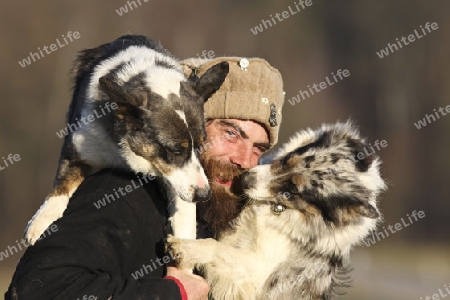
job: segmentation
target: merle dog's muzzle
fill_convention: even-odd
[[[251,188],[255,185],[256,181],[256,175],[255,173],[250,171],[247,171],[240,175],[239,180],[240,186],[243,190],[247,190]]]

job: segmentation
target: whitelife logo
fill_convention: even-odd
[[[284,11],[280,14],[281,13],[276,13],[275,15],[276,19],[280,22],[288,18],[293,15],[297,14],[297,13],[302,11],[313,4],[312,0],[308,0],[304,1],[303,0],[299,0],[298,3],[294,2],[295,7],[293,10],[290,5],[288,8],[289,10]],[[270,27],[277,24],[276,20],[275,19],[271,14],[269,18],[273,21],[267,20],[261,20],[261,23],[253,28],[250,29],[253,34],[256,35],[264,31],[264,29],[268,29]]]
[[[80,34],[77,30],[72,33],[72,31],[69,31],[65,37],[64,33],[62,36],[64,43],[63,43],[57,38],[55,43],[50,44],[50,46],[44,45],[42,50],[39,46],[38,48],[38,52],[30,52],[29,56],[21,61],[18,62],[21,67],[24,68],[37,60],[38,60],[44,57],[44,51],[47,55],[69,44],[68,38],[72,43],[75,39],[80,39]]]
[[[114,110],[118,108],[118,106],[116,102],[106,102],[104,106],[100,105],[101,114],[98,113],[96,109],[93,110],[93,114],[89,114],[88,116],[82,116],[80,120],[78,118],[74,119],[78,122],[74,123],[67,123],[67,126],[63,129],[58,132],[56,132],[56,134],[60,139],[66,136],[70,133],[72,133],[80,129],[83,125],[87,125],[104,116]]]
[[[314,91],[317,93],[338,82],[343,80],[345,78],[350,76],[350,72],[346,69],[342,71],[341,69],[340,69],[336,71],[336,75],[333,71],[331,74],[333,79],[332,81],[328,76],[325,77],[325,81],[323,81],[318,84],[315,83],[311,85],[308,85],[309,92],[300,90],[298,94],[290,99],[288,99],[288,101],[292,106],[314,95]]]
[[[424,211],[420,211],[418,212],[414,211],[411,213],[411,217],[408,213],[407,215],[409,222],[410,223],[406,222],[405,221],[402,217],[401,220],[401,224],[400,222],[395,224],[394,226],[390,225],[389,224],[388,228],[392,235],[393,234],[399,231],[405,227],[411,226],[410,225],[414,222],[411,218],[412,216],[416,222],[420,219],[425,217],[425,215]],[[388,230],[383,226],[383,232],[379,231],[381,232],[372,233],[372,237],[367,237],[365,241],[362,242],[366,245],[365,246],[369,247],[382,239],[384,239],[389,236]]]
[[[14,154],[14,156],[12,153],[8,154],[7,158],[2,157],[3,163],[3,167],[1,162],[0,164],[0,171],[1,171],[7,168],[7,167],[12,165],[16,162],[20,161],[21,159],[20,155],[18,154]],[[9,160],[9,164],[8,162]]]
[[[436,119],[440,119],[440,117],[436,109],[432,110],[434,111],[435,116],[433,114],[427,115],[429,114],[425,114],[425,118],[421,119],[423,120],[418,120],[418,122],[413,124],[415,125],[417,129],[421,129],[423,127],[427,126],[427,120],[429,125],[431,123],[436,121]],[[446,113],[443,107],[441,107],[438,109],[442,116],[446,116],[449,112],[450,114],[450,105],[447,105],[445,108]]]
[[[4,251],[0,251],[0,261],[2,261],[7,258],[25,249],[31,245],[24,239],[21,239],[21,241],[16,240],[16,246],[8,246]],[[58,228],[56,224],[53,224],[50,226],[45,230],[37,241],[39,241],[52,234],[58,231]]]
[[[127,5],[125,5],[116,10],[116,12],[119,16],[123,16],[123,15],[128,13],[128,12],[143,5],[140,0],[136,0],[136,1],[127,1]],[[145,3],[149,2],[149,0],[142,0]],[[130,10],[127,9],[129,8]],[[137,3],[135,2],[137,1]],[[138,5],[139,3],[139,6]]]
[[[437,23],[435,22],[432,23],[428,22],[425,25],[426,30],[420,25],[423,35],[419,35],[421,34],[416,30],[414,30],[414,34],[410,34],[407,38],[403,36],[400,40],[396,37],[397,44],[393,43],[393,44],[388,43],[386,48],[376,53],[379,57],[381,59],[389,55],[389,54],[399,50],[399,48],[397,47],[403,48],[402,43],[402,41],[404,46],[408,45],[413,42],[423,37],[427,35],[427,32],[431,34],[431,28],[432,30],[436,30],[439,28]]]
[[[360,160],[362,160],[366,157],[367,157],[376,153],[374,147],[379,151],[381,150],[380,145],[383,149],[384,148],[388,146],[388,144],[386,140],[380,140],[382,141],[376,140],[373,147],[371,143],[369,143],[369,152],[368,150],[365,146],[364,148],[364,152],[359,152],[356,154],[354,154],[354,157],[351,157],[352,159],[355,163]]]
[[[420,297],[421,300],[441,300],[439,299],[445,298],[450,295],[450,291],[449,287],[445,284],[444,285],[445,289],[447,293],[443,292],[441,288],[438,289],[439,294],[436,293],[431,296],[431,297],[427,295],[424,297],[426,298]]]
[[[150,264],[147,265],[143,264],[141,269],[138,270],[131,274],[132,278],[136,280],[143,277],[147,274],[151,273],[159,267],[163,267],[164,265],[169,263],[172,259],[175,260],[179,258],[180,252],[175,255],[173,255],[172,251],[169,251],[169,255],[166,255],[161,258],[156,258],[156,263],[154,262],[152,258]],[[158,265],[155,264],[158,263]]]
[[[130,180],[132,184],[127,185],[124,187],[118,187],[117,191],[114,187],[113,192],[113,193],[109,194],[105,193],[103,198],[93,203],[96,208],[99,209],[115,201],[121,197],[126,195],[143,186],[143,185],[156,178],[155,176],[147,175],[143,175],[142,177],[138,176],[137,177],[138,182],[139,180],[139,184],[136,184],[134,180]]]

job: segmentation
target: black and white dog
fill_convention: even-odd
[[[202,144],[205,135],[203,114],[203,104],[220,86],[228,73],[228,63],[216,64],[202,76],[194,81],[186,79],[179,63],[169,52],[156,42],[144,36],[134,35],[127,35],[107,44],[80,52],[73,66],[74,88],[72,99],[67,117],[68,127],[73,128],[74,124],[78,124],[78,128],[66,136],[62,148],[57,173],[52,191],[47,197],[44,203],[29,222],[25,234],[28,241],[33,245],[50,224],[62,216],[73,193],[86,177],[103,168],[111,167],[127,169],[146,176],[150,175],[160,177],[172,188],[175,194],[185,201],[196,201],[209,198],[210,190],[208,182],[194,150]]]
[[[375,228],[381,217],[377,207],[377,197],[386,186],[379,173],[380,160],[374,155],[366,156],[360,161],[356,157],[367,145],[353,125],[349,122],[323,126],[317,130],[306,130],[298,132],[279,152],[270,164],[256,166],[244,174],[239,182],[243,191],[250,199],[238,217],[232,229],[222,234],[218,241],[213,239],[188,240],[169,237],[166,246],[180,256],[179,263],[182,268],[198,267],[203,270],[206,278],[211,286],[211,297],[215,300],[228,300],[279,299],[283,300],[302,299],[314,300],[332,299],[335,289],[346,285],[349,278],[347,271],[350,250]]]

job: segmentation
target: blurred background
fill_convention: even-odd
[[[414,124],[441,108],[450,105],[450,19],[448,15],[450,2],[444,0],[422,1],[415,0],[343,1],[312,0],[312,5],[304,9],[294,0],[248,1],[227,0],[171,1],[142,0],[62,1],[3,1],[0,13],[0,54],[1,93],[0,122],[0,157],[19,154],[20,160],[0,171],[0,253],[21,240],[27,222],[41,204],[51,188],[62,141],[55,133],[66,126],[65,116],[71,96],[69,71],[74,57],[79,50],[95,47],[128,33],[143,34],[158,40],[178,58],[198,57],[204,51],[214,51],[215,56],[233,56],[263,57],[282,73],[286,92],[280,141],[284,142],[299,129],[352,118],[370,142],[386,140],[388,146],[377,151],[383,162],[382,171],[390,189],[380,197],[380,206],[386,227],[403,221],[410,225],[370,246],[361,245],[352,252],[353,272],[353,285],[341,299],[418,299],[445,291],[444,285],[450,286],[450,222],[449,183],[450,116],[442,116],[419,129]],[[294,103],[293,97],[308,89],[308,85],[319,84],[339,69],[349,69],[350,76],[298,103]],[[5,292],[23,250],[0,261],[0,293]],[[415,29],[422,37],[382,58],[376,53],[404,37],[414,33]],[[24,67],[20,63],[32,53],[56,43],[57,38],[63,46]],[[255,27],[263,25],[261,20],[271,20],[271,15],[277,22],[255,34]],[[429,22],[438,24],[438,29],[424,35],[420,28]],[[425,217],[411,223],[407,217],[414,211],[424,211]],[[80,37],[65,44],[63,36],[78,30]],[[275,14],[288,10],[289,18],[278,22]],[[5,162],[1,158],[0,166],[5,167]]]

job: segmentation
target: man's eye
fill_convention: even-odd
[[[262,147],[255,147],[254,149],[254,153],[258,154],[256,155],[261,155],[264,151]]]
[[[266,152],[268,150],[267,147],[260,146],[262,147],[258,147],[258,148],[261,152],[262,153]]]
[[[235,131],[231,130],[226,130],[227,134],[233,137],[237,137],[238,135]]]

